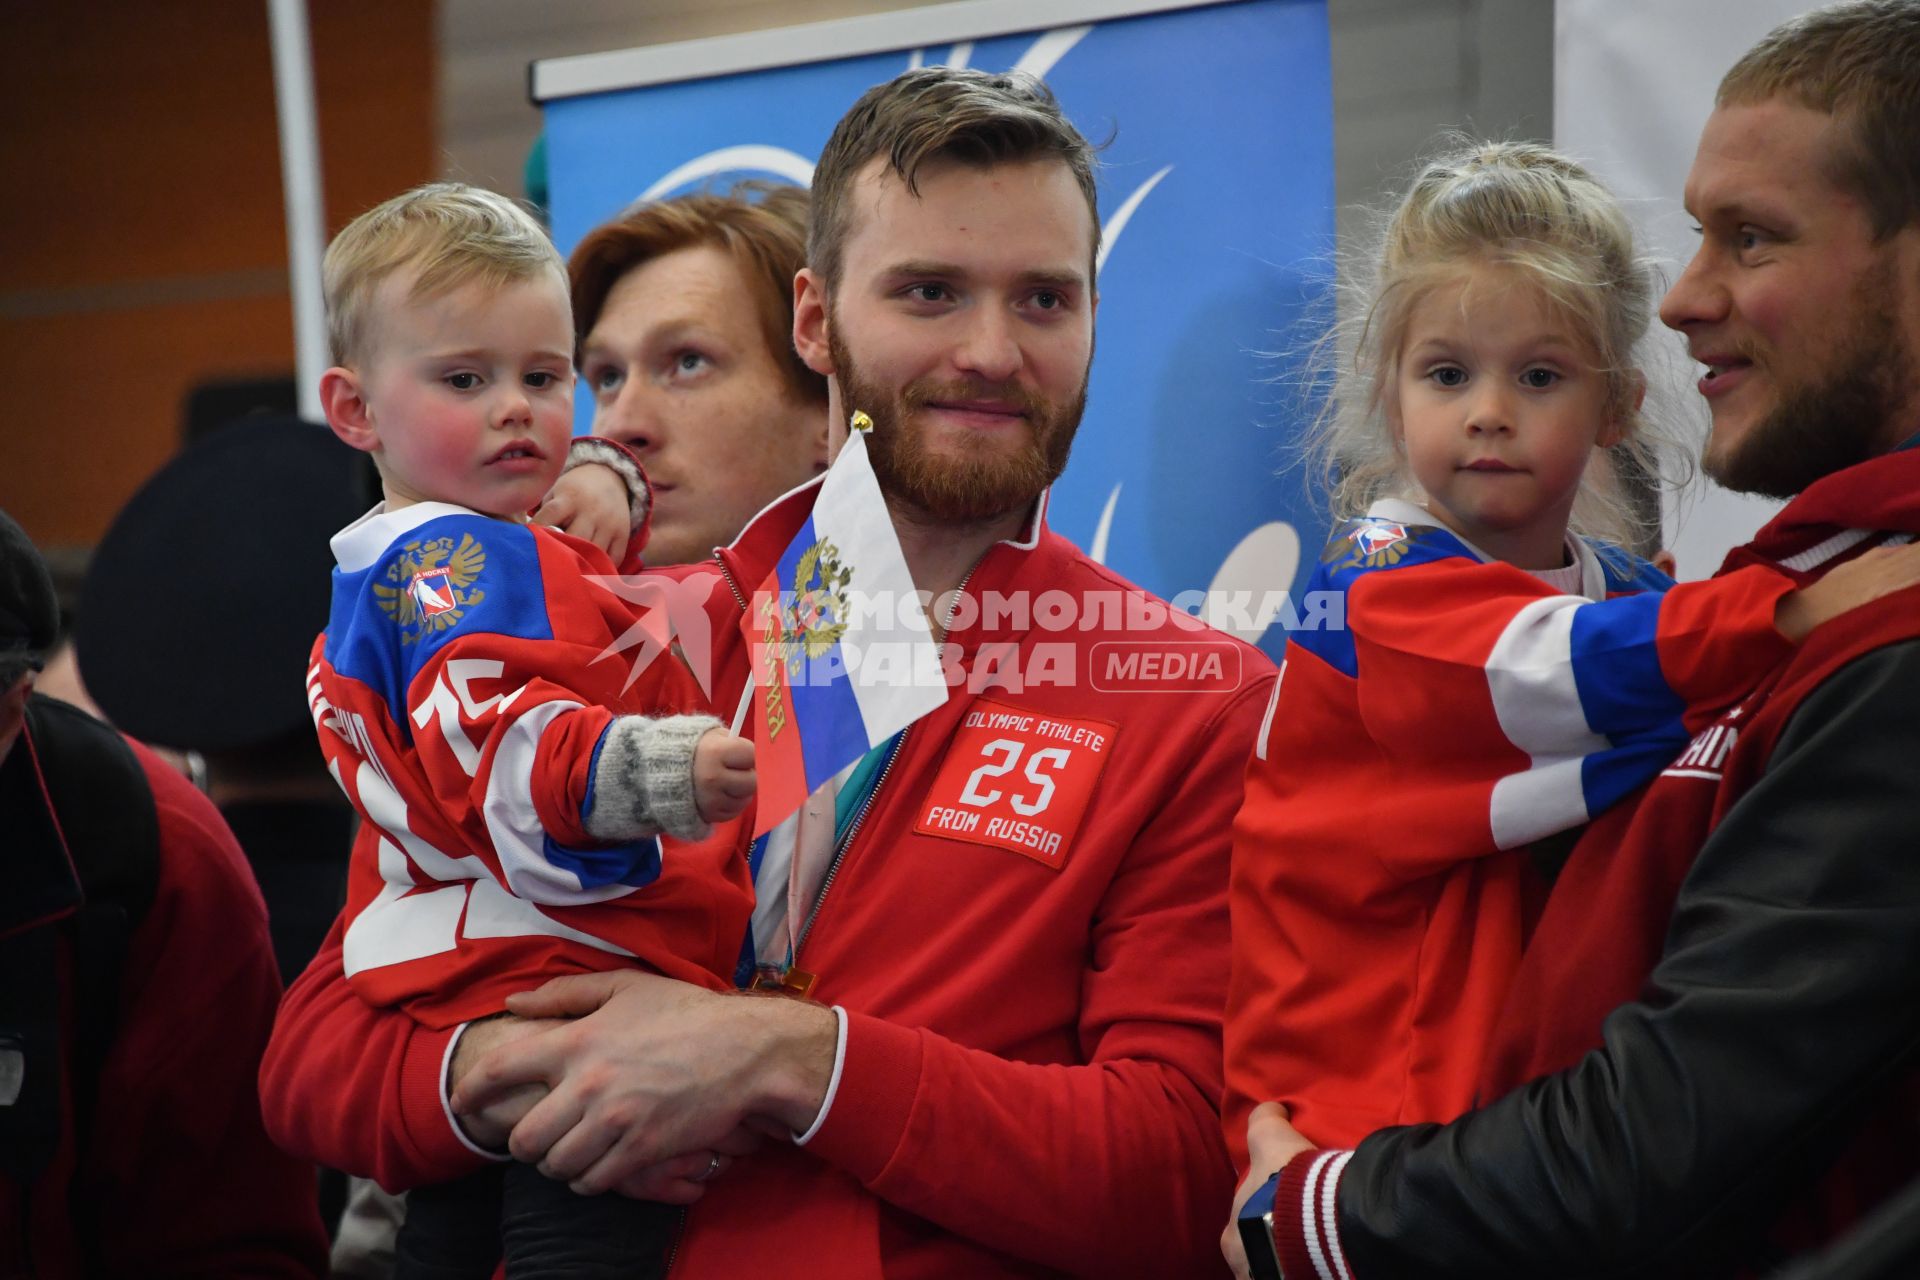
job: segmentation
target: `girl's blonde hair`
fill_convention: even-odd
[[[1634,353],[1650,329],[1660,276],[1636,251],[1632,227],[1617,200],[1583,166],[1540,144],[1487,142],[1466,145],[1427,163],[1387,221],[1368,278],[1343,280],[1339,288],[1356,303],[1351,314],[1322,340],[1316,364],[1339,364],[1312,431],[1310,447],[1337,520],[1362,514],[1376,498],[1406,495],[1414,487],[1393,421],[1395,388],[1410,315],[1423,296],[1479,264],[1507,268],[1536,286],[1582,337],[1606,387],[1605,411],[1619,433],[1611,467],[1588,472],[1570,521],[1576,531],[1637,548],[1658,537],[1658,504],[1626,492],[1616,478],[1623,472],[1642,485],[1672,482],[1685,457],[1650,429],[1640,402],[1646,383]]]

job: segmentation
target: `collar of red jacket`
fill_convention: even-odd
[[[1076,555],[1074,547],[1049,529],[1046,519],[1050,490],[1042,492],[1021,536],[1000,541],[989,548],[966,581],[966,592],[979,601],[989,593],[1008,598],[1023,593],[1029,607],[1004,610],[994,615],[991,628],[985,609],[975,610],[972,625],[955,628],[946,638],[967,650],[992,641],[1014,639],[1029,628],[1033,604],[1045,591],[1066,586],[1066,569]],[[777,499],[753,518],[730,546],[716,549],[716,557],[739,592],[751,592],[774,567],[809,515],[823,479],[819,477]]]
[[[1816,480],[1756,534],[1745,550],[1780,562],[1844,531],[1857,529],[1920,534],[1920,449],[1907,449],[1880,455]]]

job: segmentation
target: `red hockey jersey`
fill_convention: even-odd
[[[662,858],[660,841],[649,838],[611,848],[588,834],[596,756],[614,716],[707,709],[689,671],[661,645],[638,672],[621,643],[640,619],[630,603],[588,579],[615,572],[598,548],[550,530],[493,519],[456,506],[426,502],[389,513],[378,507],[332,540],[337,562],[329,627],[316,642],[308,675],[308,697],[328,766],[362,817],[349,875],[344,967],[356,991],[373,1005],[400,1004],[427,1026],[446,1026],[501,1009],[505,996],[554,976],[643,964],[672,977],[727,987],[752,905],[745,871],[725,878]]]
[[[1562,595],[1530,573],[1485,557],[1406,502],[1386,502],[1335,532],[1308,587],[1306,615],[1331,625],[1294,631],[1236,824],[1231,893],[1234,957],[1226,1032],[1228,1142],[1244,1168],[1246,1116],[1259,1101],[1282,1100],[1301,1132],[1322,1145],[1347,1146],[1383,1125],[1449,1118],[1469,1106],[1490,1030],[1516,968],[1540,894],[1526,846],[1581,825],[1654,775],[1686,747],[1691,727],[1734,700],[1790,648],[1772,625],[1776,604],[1793,583],[1767,567],[1677,588],[1650,566],[1614,549],[1581,546],[1583,594]]]

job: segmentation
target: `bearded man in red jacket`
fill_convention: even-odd
[[[1225,1239],[1229,1260],[1289,1280],[1395,1276],[1755,1274],[1844,1230],[1859,1213],[1920,1175],[1920,806],[1914,802],[1920,675],[1920,604],[1911,590],[1877,601],[1796,650],[1657,779],[1589,827],[1560,870],[1495,1035],[1479,1097],[1494,1100],[1450,1124],[1383,1129],[1349,1152],[1313,1151],[1269,1105],[1250,1121],[1252,1209]],[[1859,0],[1809,13],[1774,30],[1724,77],[1684,193],[1702,244],[1662,305],[1662,320],[1687,337],[1714,422],[1704,467],[1729,488],[1793,499],[1725,568],[1768,562],[1806,582],[1873,547],[1920,536],[1920,1]],[[1880,1274],[1913,1274],[1911,1257]]]
[[[436,1033],[360,1003],[341,979],[338,932],[289,994],[262,1075],[268,1126],[285,1145],[395,1187],[455,1176],[501,1146],[586,1193],[611,1190],[690,1203],[671,1264],[676,1280],[761,1274],[836,1277],[1207,1274],[1231,1175],[1218,1129],[1229,831],[1252,741],[1274,683],[1273,666],[1253,648],[1207,630],[1097,564],[1046,528],[1046,489],[1064,466],[1081,416],[1092,352],[1098,224],[1090,147],[1033,77],[926,67],[869,91],[839,124],[817,165],[808,267],[797,275],[793,342],[808,366],[829,379],[832,422],[869,415],[868,450],[916,587],[932,596],[945,643],[948,701],[815,794],[788,835],[750,843],[751,819],[666,858],[748,859],[756,874],[755,930],[741,975],[786,997],[719,994],[634,971],[554,982],[509,1004],[519,1017]],[[716,706],[732,712],[749,669],[738,623],[746,600],[808,517],[817,483],[776,502],[703,568],[712,623]],[[1093,689],[1095,648],[1120,640],[1166,652],[1168,669],[1214,673],[1175,697],[1143,678],[1114,692]]]

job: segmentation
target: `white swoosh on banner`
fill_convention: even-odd
[[[1280,594],[1289,589],[1299,565],[1301,546],[1297,531],[1286,521],[1274,521],[1252,530],[1228,555],[1210,585],[1203,618],[1212,625],[1232,632],[1248,643],[1257,643],[1270,627],[1278,614]],[[1247,602],[1257,607],[1249,619],[1251,626],[1235,626],[1227,611],[1228,597],[1237,592],[1247,593]]]
[[[743,144],[718,149],[684,163],[654,182],[637,199],[642,202],[658,198],[683,186],[719,174],[742,170],[772,173],[804,187],[810,185],[814,167],[805,157],[784,148],[761,144]]]
[[[1096,529],[1089,554],[1090,558],[1097,564],[1104,564],[1113,520],[1122,484],[1116,483],[1106,503]]]
[[[1043,79],[1060,60],[1068,52],[1093,29],[1092,23],[1050,30],[1042,34],[1011,70],[1027,72]],[[932,64],[965,69],[975,49],[972,41],[954,44],[946,61]],[[907,69],[912,70],[925,66],[925,48],[917,48],[910,52]]]
[[[1096,258],[1096,276],[1102,269],[1118,238],[1148,194],[1169,174],[1174,166],[1170,165],[1164,167],[1138,188],[1109,219],[1102,229],[1102,243]]]
[[[1015,65],[1013,70],[1029,72],[1035,76],[1044,79],[1058,61],[1093,29],[1091,24],[1049,30],[1040,36]]]

